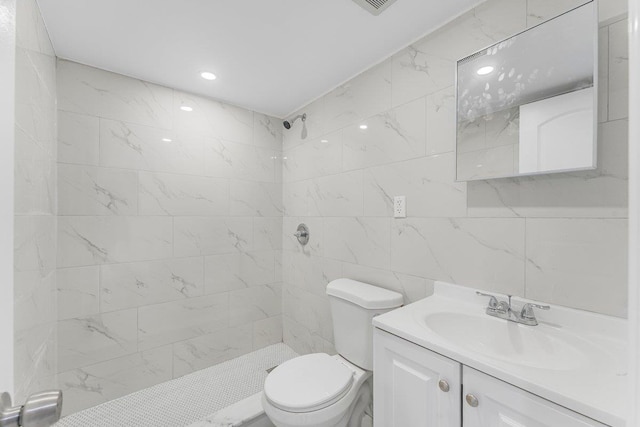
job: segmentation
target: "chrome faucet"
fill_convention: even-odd
[[[493,295],[477,291],[476,294],[480,296],[490,297],[489,303],[486,309],[486,314],[495,317],[522,324],[530,326],[535,326],[539,324],[535,316],[534,309],[549,310],[551,306],[545,305],[540,305],[533,303],[525,303],[522,307],[520,311],[514,310],[512,306],[512,296],[508,295],[508,301],[499,301],[497,297]]]

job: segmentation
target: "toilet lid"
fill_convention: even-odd
[[[282,364],[272,371],[267,377],[264,388],[265,397],[275,406],[290,412],[309,412],[329,406],[348,392],[354,380],[354,372],[338,360],[324,353],[316,353],[302,356],[292,359]]]

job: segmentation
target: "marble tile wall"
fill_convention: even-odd
[[[16,233],[15,242],[16,366],[17,398],[56,384],[65,391],[65,413],[73,412],[283,340],[299,352],[333,351],[333,334],[325,284],[343,275],[397,290],[410,302],[428,295],[437,279],[620,316],[625,316],[627,91],[626,23],[623,0],[601,1],[600,56],[600,168],[590,172],[463,183],[455,183],[453,71],[456,59],[580,4],[582,0],[490,0],[307,106],[309,137],[301,141],[298,127],[282,136],[279,120],[219,102],[63,60],[57,62],[35,0],[18,2],[16,137]],[[392,220],[392,196],[407,195],[408,218]],[[300,221],[311,226],[311,243],[303,249],[291,235]],[[191,113],[180,110],[181,104],[195,108]]]
[[[21,402],[31,393],[56,386],[56,325],[57,315],[56,292],[56,82],[55,55],[39,9],[35,0],[21,0],[17,2],[16,21],[15,163],[14,280],[14,354],[15,400]]]
[[[57,268],[59,383],[66,395],[65,412],[70,413],[191,372],[282,340],[282,276],[281,271],[282,219],[281,121],[233,106],[60,59],[57,69],[59,130],[58,137],[58,234],[50,243],[58,245]],[[193,108],[192,112],[181,111],[182,104]]]
[[[627,145],[627,74],[625,1],[601,1],[600,55],[599,166],[596,171],[487,181],[455,182],[455,102],[453,90],[455,60],[583,3],[579,0],[489,0],[305,107],[309,137],[302,141],[299,126],[284,134],[283,193],[283,311],[284,341],[300,353],[334,350],[330,311],[324,289],[328,281],[342,276],[358,279],[401,292],[409,303],[430,294],[437,279],[623,317],[626,313]],[[407,219],[392,219],[392,202],[395,195],[407,195]],[[308,225],[312,234],[309,246],[301,247],[292,235],[300,221]]]

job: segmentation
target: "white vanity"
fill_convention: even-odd
[[[489,297],[477,296],[476,290],[436,281],[434,295],[425,299],[377,317],[374,321],[374,421],[376,427],[412,427],[427,426],[450,427],[547,427],[624,426],[626,390],[626,320],[557,306],[545,311],[533,309],[539,325],[530,326],[487,315]],[[516,314],[527,301],[514,298],[511,306]],[[507,296],[495,294],[498,301],[507,301]]]

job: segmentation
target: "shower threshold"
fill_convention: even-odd
[[[232,425],[212,422],[215,414],[232,408],[236,411],[253,411],[260,398],[256,394],[262,391],[268,370],[298,355],[285,344],[280,343],[253,352],[205,369],[147,388],[62,418],[54,427],[177,427],[207,425],[211,426]]]

